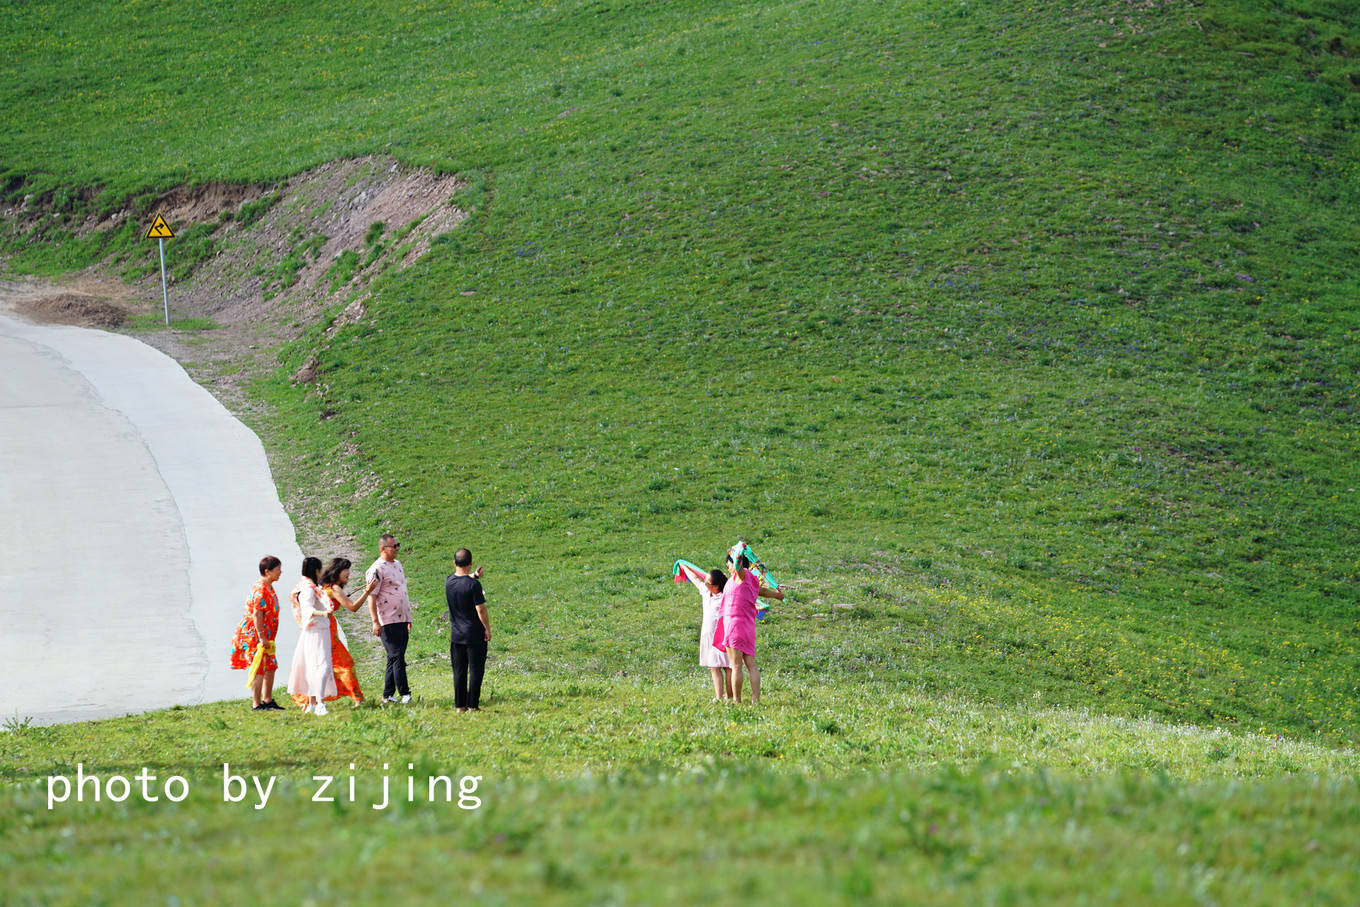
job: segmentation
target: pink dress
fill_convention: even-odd
[[[723,591],[721,605],[723,638],[721,648],[726,649],[734,648],[746,655],[754,656],[759,581],[750,570],[744,570],[744,580],[738,581],[735,576],[729,579]]]

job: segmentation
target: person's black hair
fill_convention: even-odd
[[[737,566],[743,569],[750,569],[750,562],[748,558],[745,554],[739,554],[737,560]]]
[[[454,558],[454,562],[457,567],[467,567],[471,565],[472,561],[472,554],[470,550],[466,548],[461,548],[456,551]]]
[[[325,586],[339,586],[339,576],[346,570],[351,568],[352,562],[344,557],[334,557],[321,573],[318,585]]]
[[[261,577],[270,571],[277,567],[281,566],[281,562],[279,558],[271,555],[267,555],[260,560],[259,565],[259,570]]]
[[[321,569],[322,563],[319,558],[309,556],[304,558],[301,569],[301,574],[316,583],[319,572]]]
[[[726,575],[720,570],[714,569],[708,574],[708,581],[720,591],[724,589],[727,579]]]

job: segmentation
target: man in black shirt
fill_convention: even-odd
[[[455,553],[455,573],[446,579],[446,594],[451,626],[450,654],[455,683],[455,703],[459,712],[480,711],[479,704],[480,692],[491,633],[490,623],[483,591],[479,579],[482,569],[471,571],[472,555],[469,549],[461,548]]]

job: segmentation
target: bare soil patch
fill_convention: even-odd
[[[125,209],[98,221],[92,217],[75,227],[78,233],[109,230],[133,216],[148,223],[157,214],[165,217],[179,237],[197,225],[209,225],[213,252],[183,279],[170,278],[171,318],[206,317],[224,328],[247,326],[265,343],[294,336],[340,302],[345,323],[357,322],[367,313],[363,302],[372,279],[390,269],[408,267],[428,252],[432,239],[459,226],[468,215],[452,202],[465,183],[456,177],[403,167],[393,159],[372,156],[331,162],[275,185],[214,183],[168,190],[142,215]],[[159,271],[133,283],[121,282],[108,268],[93,268],[62,281],[18,280],[0,288],[11,309],[36,320],[114,328],[133,315],[161,309]],[[39,201],[30,197],[1,214],[20,234],[45,216]],[[175,239],[166,241],[167,260],[175,271]],[[347,254],[352,265],[343,271],[334,267]]]
[[[132,314],[144,308],[123,282],[91,275],[82,275],[60,282],[24,280],[0,283],[0,308],[35,322],[96,327],[106,329],[116,329],[123,325]]]
[[[431,239],[458,226],[468,215],[452,204],[453,196],[466,185],[455,177],[404,169],[391,159],[369,157],[333,162],[296,176],[277,189],[277,200],[255,224],[225,223],[214,236],[219,252],[195,272],[183,289],[194,312],[224,324],[285,318],[297,326],[313,323],[321,309],[342,301],[349,304],[366,296],[370,280],[392,267],[408,267],[428,250]],[[351,273],[342,281],[332,270],[346,253],[355,259]],[[262,191],[254,200],[270,197]]]
[[[112,265],[93,268],[62,280],[0,279],[0,308],[34,321],[124,330],[170,355],[235,414],[262,435],[267,435],[270,413],[246,391],[251,381],[277,367],[276,348],[322,320],[334,328],[366,319],[370,284],[380,274],[409,267],[427,253],[434,238],[458,227],[468,215],[453,203],[465,183],[452,176],[403,167],[391,158],[369,157],[332,162],[277,184],[212,184],[172,189],[155,201],[149,214],[127,210],[72,226],[80,233],[114,229],[133,216],[149,224],[156,214],[164,216],[179,237],[198,224],[211,226],[212,253],[181,280],[169,282],[171,319],[204,318],[216,326],[207,330],[129,329],[130,318],[162,313],[160,271],[129,284],[115,275]],[[305,551],[348,556],[359,565],[374,545],[345,535],[338,515],[353,501],[337,501],[318,507],[328,488],[351,482],[360,498],[379,486],[361,451],[347,442],[326,469],[301,475],[296,465],[271,459],[271,465]],[[40,200],[29,198],[0,215],[19,231],[45,216]],[[296,376],[324,397],[325,379],[314,366]],[[166,240],[166,260],[174,270],[176,239]]]
[[[44,321],[66,324],[88,324],[103,328],[117,328],[126,321],[128,314],[126,310],[105,300],[95,297],[66,293],[38,298],[24,304],[24,312]]]

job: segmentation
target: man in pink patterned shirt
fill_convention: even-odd
[[[366,572],[366,578],[371,583],[376,578],[378,583],[369,600],[369,608],[373,621],[373,632],[381,638],[387,655],[382,701],[386,703],[397,702],[396,696],[400,694],[400,702],[409,703],[412,699],[407,677],[405,656],[411,628],[411,607],[403,565],[395,558],[401,546],[391,534],[384,534],[380,541],[380,556]]]

